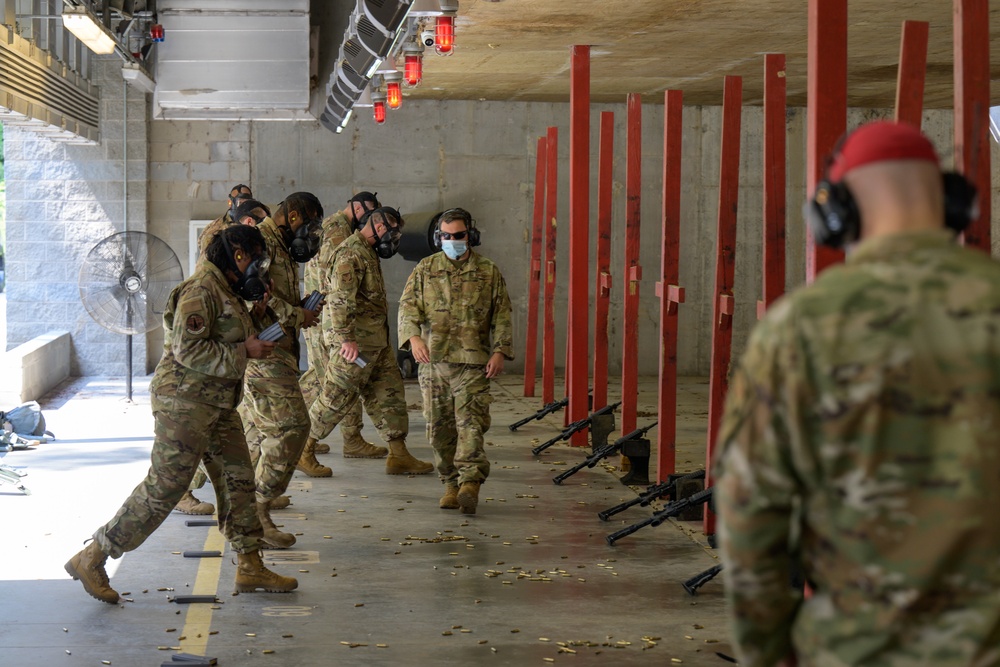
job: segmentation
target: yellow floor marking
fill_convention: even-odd
[[[206,655],[208,641],[214,605],[198,603],[188,605],[182,636],[186,638],[179,643],[183,651],[197,655]],[[200,562],[194,586],[190,594],[198,595],[217,595],[219,580],[222,564],[222,558],[203,558]],[[210,527],[203,549],[207,551],[226,551],[226,540],[217,527]]]

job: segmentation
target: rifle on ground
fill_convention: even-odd
[[[669,504],[663,509],[655,513],[651,517],[622,529],[607,536],[606,540],[608,544],[613,546],[617,540],[629,535],[648,525],[658,526],[668,519],[676,516],[690,507],[694,507],[710,501],[713,495],[714,486]]]
[[[622,402],[617,402],[592,413],[589,417],[570,424],[557,436],[546,442],[539,445],[531,450],[533,454],[537,455],[549,447],[562,440],[567,440],[575,433],[588,427],[594,417],[613,413]]]
[[[552,402],[545,405],[539,410],[533,414],[514,423],[507,426],[511,432],[515,431],[520,427],[534,420],[539,420],[552,413],[568,405],[569,399],[570,398],[566,397],[561,400]]]
[[[644,427],[636,429],[630,433],[623,436],[612,443],[598,448],[586,459],[580,463],[554,477],[553,482],[558,485],[563,481],[584,468],[592,468],[600,461],[618,452],[625,443],[629,441],[639,439],[659,423],[654,422]]]
[[[705,571],[700,573],[686,581],[682,585],[686,592],[690,595],[695,596],[700,588],[720,574],[723,568],[723,564],[718,564]]]
[[[597,514],[602,521],[606,521],[612,516],[634,506],[638,505],[643,507],[647,506],[654,500],[673,493],[678,483],[690,480],[704,479],[705,475],[705,470],[698,470],[688,474],[650,486],[647,490],[634,499],[622,503],[602,511]]]

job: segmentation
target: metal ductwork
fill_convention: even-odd
[[[8,125],[24,126],[55,141],[95,145],[99,139],[99,100],[96,88],[69,68],[12,31],[8,31],[5,39],[0,39],[0,121]]]

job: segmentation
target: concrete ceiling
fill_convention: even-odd
[[[569,47],[575,44],[592,44],[591,93],[594,102],[622,102],[630,92],[642,93],[651,102],[661,101],[664,89],[682,89],[686,104],[721,104],[723,75],[742,75],[744,105],[762,104],[763,53],[785,53],[787,60],[787,92],[789,106],[806,105],[807,36],[807,0],[461,0],[456,26],[456,52],[450,57],[437,57],[430,48],[426,53],[423,84],[405,94],[416,99],[470,99],[566,102],[569,97]],[[901,27],[905,19],[926,21],[930,24],[925,105],[928,109],[952,107],[953,94],[952,2],[945,0],[855,0],[849,3],[848,86],[851,107],[893,107]],[[1000,2],[990,2],[991,99],[1000,99]],[[343,2],[314,2],[313,11],[344,12],[336,17],[316,17],[328,25],[346,23]]]

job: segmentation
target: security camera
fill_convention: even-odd
[[[422,30],[420,34],[420,39],[424,46],[429,47],[433,47],[435,43],[435,31],[428,29],[426,30]]]

